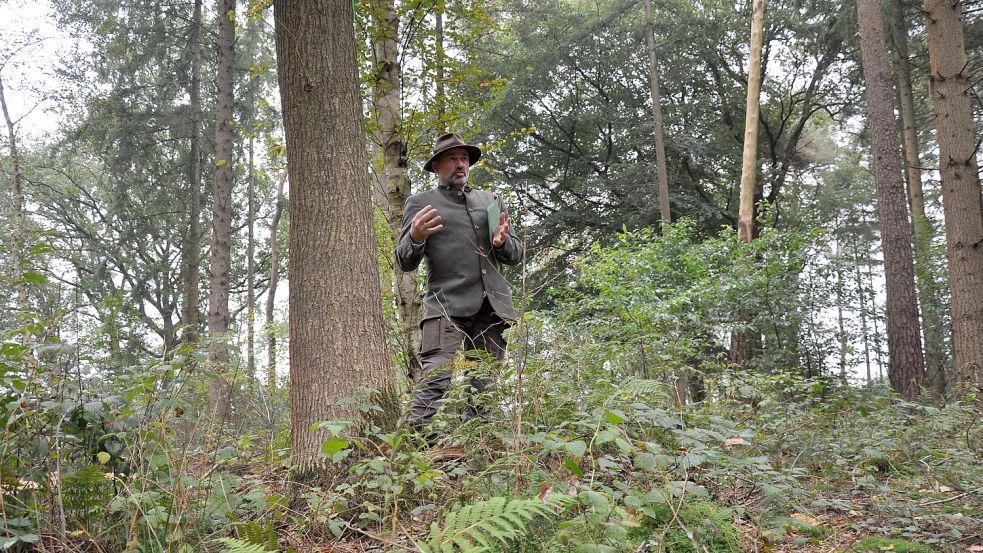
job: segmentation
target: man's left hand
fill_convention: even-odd
[[[499,225],[491,241],[492,245],[496,248],[502,247],[505,243],[510,232],[511,218],[507,217],[505,213],[501,213],[500,218]]]

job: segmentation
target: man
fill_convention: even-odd
[[[481,158],[481,149],[467,144],[455,132],[438,136],[432,157],[424,165],[425,170],[437,175],[438,187],[410,196],[405,205],[400,237],[395,254],[399,267],[404,271],[414,271],[424,258],[427,262],[427,291],[423,299],[425,312],[421,326],[421,378],[410,406],[408,423],[417,430],[428,424],[437,410],[438,403],[450,386],[452,368],[449,363],[464,345],[465,350],[481,350],[500,360],[504,356],[506,344],[501,332],[517,318],[509,286],[499,269],[499,263],[518,264],[522,258],[521,244],[511,231],[511,221],[500,198],[495,194],[473,189],[467,184],[470,167]],[[485,415],[485,410],[469,402],[462,417],[466,420]],[[471,378],[471,386],[481,393],[487,385],[481,378]]]

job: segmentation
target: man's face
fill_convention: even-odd
[[[440,183],[450,185],[456,187],[463,187],[467,182],[470,165],[470,160],[468,152],[465,148],[455,148],[443,153],[432,165],[432,167],[437,175]]]

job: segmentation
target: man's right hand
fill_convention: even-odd
[[[435,209],[431,205],[427,205],[416,213],[411,223],[410,232],[410,237],[414,243],[421,244],[426,241],[429,236],[442,230],[441,218]]]

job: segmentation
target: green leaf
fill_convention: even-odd
[[[582,440],[577,440],[575,441],[566,443],[564,447],[566,448],[568,452],[575,456],[579,458],[585,454],[587,450],[587,444]]]
[[[47,278],[43,274],[36,272],[31,271],[29,272],[25,272],[22,276],[22,280],[25,282],[39,285],[43,285],[47,282]]]
[[[572,458],[568,458],[563,462],[563,466],[569,470],[573,474],[579,478],[583,478],[584,473],[577,462]]]
[[[624,417],[624,413],[616,410],[610,411],[605,411],[603,416],[606,420],[612,424],[620,424],[626,422],[626,420]]]
[[[321,451],[325,455],[329,457],[349,447],[350,443],[349,441],[338,437],[334,437],[325,441],[322,445]]]

